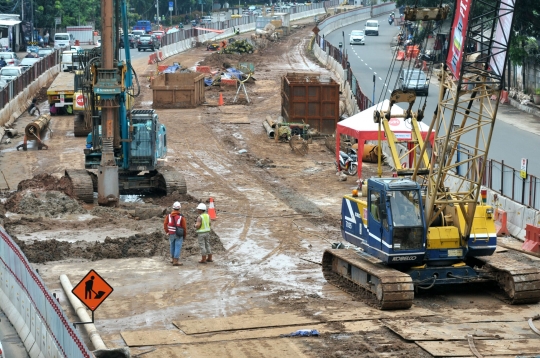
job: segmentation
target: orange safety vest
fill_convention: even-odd
[[[168,227],[167,225],[169,235],[173,235],[176,234],[176,227],[181,227],[181,225],[182,215],[177,215],[178,220],[174,220],[172,215],[170,213],[168,216]]]

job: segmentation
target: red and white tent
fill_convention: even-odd
[[[352,116],[338,123],[337,127],[336,150],[336,159],[339,164],[340,136],[341,134],[353,137],[358,140],[358,177],[361,178],[362,168],[362,157],[365,141],[378,140],[379,125],[373,121],[373,114],[375,110],[389,109],[389,99],[384,101]],[[403,118],[390,118],[389,124],[397,139],[405,142],[413,140],[411,131],[412,127],[410,121]],[[423,139],[425,140],[429,126],[419,121],[419,126]],[[391,114],[401,115],[404,113],[404,109],[397,105],[392,106]],[[387,140],[381,125],[381,140]],[[431,134],[431,143],[434,138],[434,133]]]

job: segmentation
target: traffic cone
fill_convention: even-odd
[[[213,220],[217,219],[216,212],[214,205],[214,203],[213,198],[210,198],[210,201],[208,211],[209,216],[211,220]]]
[[[218,104],[219,106],[223,106],[224,105],[223,96],[221,92],[219,96],[219,100]]]

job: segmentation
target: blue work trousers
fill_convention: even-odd
[[[183,237],[179,237],[175,234],[171,234],[173,235],[169,235],[170,249],[171,257],[175,259],[179,259],[183,243]]]

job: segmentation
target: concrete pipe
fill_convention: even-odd
[[[266,120],[264,121],[263,122],[263,126],[265,129],[269,138],[273,139],[275,134],[274,132],[274,128],[273,130],[271,126]]]
[[[48,126],[51,118],[50,114],[43,114],[37,119],[28,124],[25,128],[25,134],[28,140],[40,139],[42,133]]]
[[[16,129],[12,129],[10,128],[5,130],[5,134],[6,134],[8,138],[13,138],[17,136],[18,135],[18,131]]]

